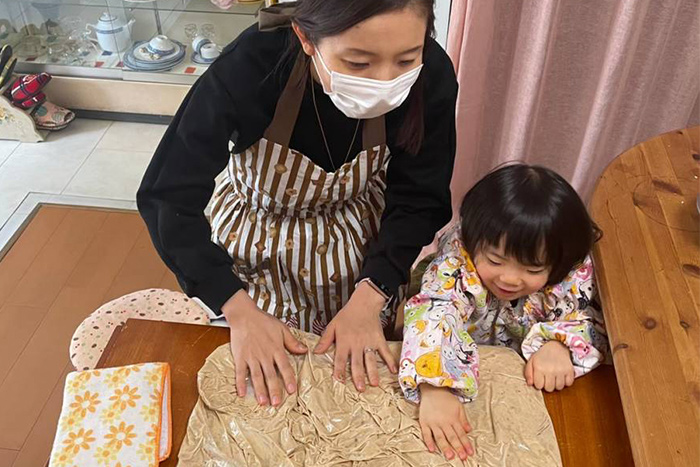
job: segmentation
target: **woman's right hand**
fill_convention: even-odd
[[[288,327],[281,321],[259,309],[244,289],[240,290],[225,303],[222,310],[230,326],[230,345],[236,369],[236,385],[238,395],[243,398],[246,394],[246,377],[249,371],[257,402],[261,405],[266,405],[271,402],[274,407],[282,402],[283,383],[289,395],[297,390],[296,376],[284,348],[292,353],[299,354],[307,353],[307,348],[292,335]],[[280,381],[277,369],[282,376]]]

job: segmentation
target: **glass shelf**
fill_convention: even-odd
[[[160,0],[139,2],[134,2],[127,0],[58,0],[54,2],[50,0],[27,1],[21,0],[24,3],[29,3],[35,5],[55,5],[85,7],[95,7],[126,8],[132,10],[148,10],[193,12],[200,13],[227,14],[252,15],[256,15],[263,2],[247,2],[234,4],[228,9],[224,10],[219,8],[208,0]]]
[[[232,41],[245,29],[254,23],[259,9],[265,4],[261,1],[256,3],[242,2],[234,4],[229,9],[221,9],[208,0],[157,0],[148,2],[121,0],[0,0],[0,45],[11,44],[18,59],[17,71],[21,73],[36,73],[45,71],[55,75],[185,84],[192,84],[209,66],[193,62],[192,36],[205,33],[219,50]],[[133,52],[137,42],[149,41],[158,34],[183,44],[185,50],[176,54],[182,60],[171,63],[170,69],[159,72],[129,69],[124,62],[135,63],[134,56],[144,57],[143,52],[158,63],[162,56],[139,51]],[[118,39],[115,35],[97,34],[94,30],[103,14],[116,18],[109,25],[118,31]],[[104,30],[104,22],[99,27]]]

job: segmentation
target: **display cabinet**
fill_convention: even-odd
[[[13,47],[18,63],[15,71],[21,73],[36,73],[44,71],[57,76],[175,84],[191,84],[201,75],[224,47],[255,21],[258,10],[265,4],[261,1],[195,0],[0,0],[0,45],[9,44]]]

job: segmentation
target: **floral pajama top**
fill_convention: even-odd
[[[424,274],[420,293],[410,299],[405,307],[404,338],[399,371],[400,385],[407,399],[417,403],[421,399],[418,385],[422,383],[451,388],[463,402],[472,400],[477,394],[479,375],[479,360],[477,344],[509,346],[519,352],[527,360],[549,340],[558,340],[569,348],[576,377],[582,376],[600,364],[609,353],[602,312],[595,301],[595,288],[592,260],[588,257],[571,271],[561,283],[547,287],[514,303],[497,299],[482,284],[472,261],[464,247],[458,227],[446,233],[441,240],[439,252]]]

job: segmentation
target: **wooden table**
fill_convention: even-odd
[[[667,133],[628,150],[613,161],[601,177],[592,199],[592,216],[604,232],[593,253],[625,416],[636,466],[700,466],[700,275],[699,218],[696,203],[700,170],[700,126],[689,129]]]
[[[116,329],[98,365],[99,368],[153,361],[170,362],[172,381],[173,448],[170,458],[160,465],[165,466],[176,466],[177,454],[185,434],[188,420],[197,399],[196,375],[208,355],[215,349],[229,340],[228,328],[168,323],[129,319],[126,324]],[[553,422],[565,467],[594,466],[624,467],[633,465],[613,368],[606,365],[577,380],[572,387],[557,393],[545,394],[545,401]]]

